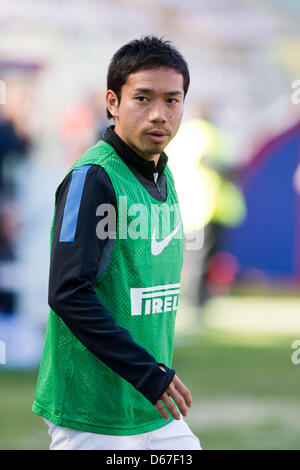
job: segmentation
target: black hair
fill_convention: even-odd
[[[108,69],[107,78],[107,90],[115,91],[119,104],[121,99],[121,90],[129,75],[138,71],[153,68],[164,66],[173,68],[182,74],[184,82],[184,98],[188,90],[190,79],[187,63],[179,51],[172,45],[170,41],[154,36],[142,36],[140,39],[136,39],[129,42],[116,51],[112,58]],[[108,109],[106,109],[108,119],[113,118]]]

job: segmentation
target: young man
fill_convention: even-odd
[[[103,137],[73,164],[56,190],[54,214],[51,231],[51,258],[49,282],[49,320],[34,402],[32,410],[43,417],[49,426],[49,433],[52,437],[51,449],[201,449],[200,442],[183,419],[192,403],[190,392],[171,368],[175,319],[178,302],[183,255],[183,232],[178,203],[173,177],[167,164],[168,156],[162,151],[175,135],[182,119],[184,99],[189,85],[188,67],[182,56],[169,42],[152,36],[128,42],[113,55],[108,71],[106,100],[108,117],[114,119],[114,126],[109,127]],[[159,220],[160,210],[163,221],[170,220],[169,230],[161,236],[152,222]]]

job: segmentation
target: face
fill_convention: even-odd
[[[106,103],[110,112],[115,119],[115,131],[125,143],[129,146],[139,155],[146,159],[157,161],[161,152],[176,134],[182,118],[184,92],[182,74],[169,67],[162,67],[146,70],[142,70],[129,75],[126,82],[122,87],[120,104],[113,90],[108,90],[106,94]]]

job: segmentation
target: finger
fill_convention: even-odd
[[[176,375],[176,380],[174,376],[174,378],[173,382],[175,387],[178,391],[183,397],[187,406],[191,407],[192,405],[192,398],[191,394],[189,390],[180,380]]]
[[[155,406],[163,418],[167,419],[168,420],[170,418],[162,403],[160,402],[162,401],[158,401],[155,405]]]
[[[176,403],[181,413],[185,416],[187,416],[187,408],[185,400],[183,396],[175,389],[173,389],[169,394]]]
[[[172,416],[176,419],[180,419],[180,415],[177,411],[174,404],[171,400],[166,393],[164,393],[161,399]]]

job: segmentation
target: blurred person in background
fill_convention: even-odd
[[[7,83],[6,92],[6,103],[0,106],[0,195],[13,198],[15,195],[15,171],[19,164],[29,157],[31,146],[31,134],[29,126],[29,120],[28,92],[26,84],[19,79],[11,79],[7,78],[4,83]]]
[[[220,168],[216,171],[208,166],[207,171],[216,172],[213,179],[216,183],[214,193],[214,198],[215,206],[211,217],[204,228],[204,238],[203,255],[201,261],[198,304],[202,306],[212,295],[228,293],[230,287],[234,280],[237,273],[238,266],[236,260],[228,254],[222,252],[223,227],[235,227],[242,223],[246,216],[246,207],[243,194],[235,181],[236,177],[235,172],[229,169],[225,170]]]
[[[30,148],[30,138],[16,126],[14,119],[0,119],[0,191],[2,195],[10,196],[13,197],[15,188],[14,171],[15,166],[25,158],[28,156]]]
[[[17,294],[14,284],[14,275],[12,274],[16,265],[15,241],[20,225],[20,221],[15,203],[16,193],[16,169],[24,160],[28,158],[31,145],[31,141],[28,128],[27,126],[28,122],[24,105],[26,98],[26,89],[20,80],[11,81],[7,80],[7,100],[6,104],[1,106],[0,111],[0,313],[13,314],[16,310],[16,300]]]
[[[210,296],[217,292],[219,288],[223,290],[228,288],[228,282],[233,279],[236,269],[236,265],[233,260],[225,256],[217,256],[222,241],[223,227],[228,226],[233,227],[238,225],[244,220],[246,208],[243,195],[235,180],[234,162],[235,148],[232,136],[214,123],[214,104],[205,99],[197,107],[198,117],[188,119],[182,124],[178,133],[167,149],[170,159],[170,165],[175,178],[178,195],[181,202],[184,228],[187,234],[202,230],[204,234],[203,239],[203,246],[195,253],[186,253],[186,291],[195,305],[203,305]],[[189,182],[189,191],[186,185],[187,178]],[[186,158],[182,159],[182,154],[186,154]]]
[[[191,405],[191,393],[171,368],[174,331],[183,257],[183,243],[182,222],[173,216],[174,229],[160,242],[155,238],[116,236],[116,224],[99,217],[104,204],[119,214],[123,212],[122,197],[130,198],[129,205],[143,205],[152,215],[153,206],[159,209],[161,205],[172,212],[178,201],[172,174],[167,164],[168,156],[162,151],[176,133],[182,118],[184,101],[189,85],[188,67],[182,55],[167,41],[151,36],[132,41],[119,49],[113,57],[108,70],[106,101],[108,118],[114,118],[115,125],[109,127],[101,140],[76,160],[57,189],[55,196],[55,210],[51,232],[51,256],[49,282],[49,298],[50,312],[44,348],[32,411],[45,418],[52,440],[50,449],[201,449],[200,442],[183,419]],[[98,235],[97,228],[103,220],[109,231]],[[149,217],[146,224],[147,235],[151,233]]]
[[[206,135],[205,142],[199,163],[199,168],[206,176],[208,192],[207,190],[206,200],[211,199],[206,203],[211,204],[211,213],[204,226],[204,243],[201,260],[198,303],[201,307],[213,295],[220,293],[228,293],[229,287],[233,282],[237,272],[237,265],[234,259],[225,253],[221,253],[223,232],[223,227],[235,227],[242,223],[246,216],[246,207],[243,194],[237,183],[237,173],[234,169],[234,147],[233,140],[229,134],[217,126],[213,114],[213,107],[206,103],[201,107],[199,124]]]
[[[87,99],[79,103],[63,114],[60,124],[60,134],[65,150],[65,162],[68,166],[85,151],[84,150],[94,143],[101,139],[109,124],[106,114],[105,103],[105,94],[97,90],[92,91]]]
[[[16,311],[16,299],[17,293],[13,286],[14,281],[13,276],[14,269],[16,258],[14,247],[15,238],[18,232],[19,226],[19,222],[17,212],[12,200],[8,199],[7,200],[2,197],[0,201],[0,314],[11,315]]]

